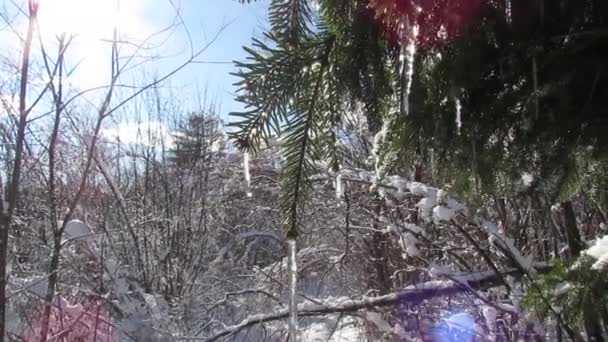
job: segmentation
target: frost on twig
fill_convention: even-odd
[[[449,224],[454,219],[458,217],[463,218],[471,225],[479,228],[487,233],[490,244],[495,247],[498,252],[516,264],[519,268],[528,272],[534,273],[534,259],[530,256],[525,256],[515,245],[513,239],[506,236],[498,228],[496,224],[478,217],[469,217],[469,208],[448,195],[445,191],[420,182],[411,181],[407,178],[396,175],[385,177],[385,182],[381,182],[374,173],[362,170],[351,170],[343,169],[339,175],[341,181],[360,182],[365,183],[372,179],[372,183],[376,185],[379,190],[378,192],[384,200],[405,198],[409,196],[415,196],[420,198],[416,205],[422,218],[426,221],[439,225]],[[401,238],[399,242],[403,248],[405,254],[412,256],[419,255],[416,246],[417,241],[413,232],[406,232]],[[381,217],[379,221],[389,224],[388,220]]]

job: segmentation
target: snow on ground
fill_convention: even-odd
[[[301,331],[300,337],[300,341],[315,342],[358,342],[363,340],[364,336],[362,333],[361,323],[351,317],[347,317],[335,323],[335,319],[327,319],[320,322],[316,322],[310,325]]]

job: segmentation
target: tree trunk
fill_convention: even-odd
[[[6,309],[8,305],[6,294],[6,287],[8,278],[7,269],[8,262],[9,236],[10,227],[13,213],[18,201],[19,187],[22,161],[25,142],[25,134],[28,113],[26,109],[30,52],[37,12],[37,8],[31,1],[29,4],[29,18],[22,59],[20,81],[19,104],[19,119],[17,130],[15,157],[11,177],[12,177],[8,190],[8,197],[5,203],[3,193],[0,197],[0,234],[0,342],[4,342],[6,331]]]
[[[571,257],[578,257],[584,246],[581,240],[581,237],[578,228],[576,224],[576,218],[574,210],[571,201],[565,201],[561,203],[561,207],[563,212],[563,226],[567,240],[568,245]]]
[[[45,304],[40,330],[40,342],[46,342],[48,335],[51,311],[55,294],[55,288],[58,280],[59,264],[61,248],[61,231],[54,231],[54,243],[49,272],[47,292],[45,298]]]
[[[584,248],[584,244],[581,240],[581,236],[576,223],[576,216],[571,201],[565,201],[560,204],[563,212],[563,224],[567,239],[570,255],[574,258],[578,257]],[[589,341],[599,342],[603,342],[602,331],[598,316],[596,310],[588,304],[583,309],[583,324]]]

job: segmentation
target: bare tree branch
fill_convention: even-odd
[[[502,285],[501,276],[493,271],[485,271],[467,274],[459,277],[457,282],[448,280],[430,281],[409,286],[399,291],[376,297],[365,297],[358,299],[351,299],[340,302],[335,302],[322,305],[307,303],[300,304],[298,308],[298,316],[317,316],[336,313],[354,312],[361,309],[391,305],[401,302],[417,302],[434,297],[447,296],[468,292],[474,289],[486,289]],[[184,341],[195,340],[211,342],[236,334],[245,329],[262,323],[284,319],[289,316],[289,310],[285,308],[269,314],[260,314],[250,316],[239,323],[225,328],[206,338],[190,337],[177,338]],[[518,269],[513,269],[502,273],[514,276],[524,276]],[[545,264],[537,264],[539,271],[547,272],[552,268]],[[506,306],[502,310],[509,310]]]

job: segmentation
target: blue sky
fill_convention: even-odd
[[[151,48],[138,51],[137,59],[132,61],[133,69],[121,76],[120,83],[137,87],[151,81],[152,77],[165,75],[190,56],[187,28],[195,50],[205,45],[224,27],[215,41],[197,60],[210,63],[191,64],[161,85],[162,98],[174,102],[183,113],[200,109],[199,99],[207,89],[207,98],[219,103],[219,115],[228,123],[228,112],[243,110],[243,106],[234,100],[236,88],[232,84],[237,80],[229,73],[236,70],[232,61],[245,59],[244,45],[250,45],[252,37],[261,35],[267,26],[268,0],[263,0],[241,5],[238,0],[38,0],[40,4],[38,23],[46,51],[56,51],[58,35],[65,32],[74,39],[66,55],[66,62],[69,67],[76,67],[76,71],[64,80],[64,84],[74,93],[109,84],[110,66],[110,47],[109,40],[115,27],[119,27],[120,39],[128,43],[120,46],[122,56],[131,56],[135,45],[174,22],[176,13],[171,1],[178,7],[185,25],[168,34],[156,36]],[[140,96],[138,100],[132,101],[104,122],[103,135],[109,138],[120,137],[121,141],[135,143],[138,131],[145,130],[158,132],[169,137],[168,122],[149,121],[137,122],[142,114],[147,112],[143,103],[145,96]],[[21,57],[22,43],[4,20],[0,20],[0,98],[3,104],[7,104],[15,110],[18,99],[15,95],[19,77],[17,66]],[[12,22],[10,26],[22,35],[26,32],[27,20],[15,4],[23,10],[27,8],[27,0],[0,0],[0,12]],[[28,97],[32,97],[48,80],[43,71],[37,80],[30,76],[32,87]],[[82,98],[83,103],[97,104],[107,91],[103,89],[96,92],[90,92]],[[32,49],[32,58],[39,62],[41,55],[39,44],[37,40]],[[32,113],[45,113],[48,109],[48,103],[40,102]]]
[[[241,60],[246,56],[242,45],[250,45],[252,36],[260,36],[267,24],[267,11],[268,1],[259,1],[248,4],[241,4],[235,0],[182,0],[182,11],[186,24],[196,43],[203,44],[214,36],[223,25],[228,25],[220,35],[216,41],[199,59],[204,61],[220,63],[206,64],[198,64],[190,66],[186,72],[180,73],[171,83],[178,83],[193,90],[207,87],[211,96],[216,96],[221,103],[221,110],[223,114],[243,108],[238,102],[234,101],[235,91],[233,84],[236,78],[228,74],[235,69],[231,61],[236,60]],[[155,18],[164,15],[152,9],[151,16]]]
[[[234,77],[228,74],[235,69],[231,61],[244,59],[245,55],[242,46],[251,44],[251,38],[262,33],[267,24],[267,12],[268,0],[257,1],[243,5],[236,0],[36,0],[40,2],[39,25],[47,50],[53,52],[57,34],[65,32],[75,37],[65,59],[73,66],[78,66],[77,72],[72,75],[69,82],[73,87],[82,90],[109,83],[109,45],[107,41],[116,23],[120,26],[121,39],[131,42],[137,42],[171,24],[175,18],[175,11],[171,3],[178,7],[196,50],[209,42],[221,28],[225,27],[217,39],[197,60],[214,63],[190,65],[164,84],[179,99],[181,107],[191,111],[197,109],[197,99],[206,87],[209,96],[221,104],[221,113],[224,117],[228,112],[241,110],[242,106],[234,100]],[[158,39],[158,49],[150,50],[150,57],[164,57],[160,59],[152,59],[136,67],[125,79],[141,80],[141,76],[163,75],[189,57],[188,36],[181,26],[167,40],[165,35]],[[3,19],[0,23],[0,55],[12,60],[17,65],[22,47],[20,42]],[[22,11],[27,8],[27,0],[0,0],[0,9],[4,18],[15,19],[11,24],[20,34],[24,34],[27,22],[15,5],[20,6]],[[35,45],[32,53],[34,60],[39,54]],[[18,73],[11,75],[2,78],[19,77]],[[125,56],[129,54],[127,45]],[[120,9],[115,6],[118,1]]]

